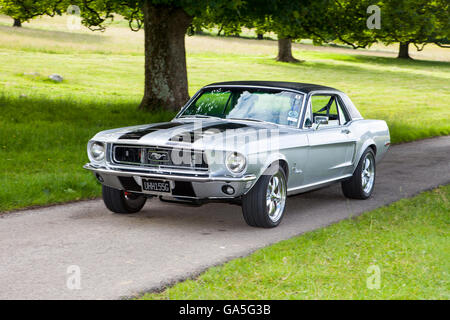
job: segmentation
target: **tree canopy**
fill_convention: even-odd
[[[28,0],[23,0],[19,1],[13,0],[0,0],[0,12],[11,17],[16,21],[21,22],[29,21],[35,17],[45,15],[53,16],[57,14],[61,14],[62,4],[63,1],[47,0],[38,1]]]
[[[433,43],[445,47],[445,43],[450,37],[450,31],[449,4],[448,0],[384,0],[378,2],[381,12],[382,17],[381,28],[373,31],[375,39],[387,44],[398,43],[406,45],[410,44],[414,44],[418,50],[422,50],[425,45],[429,43]],[[404,58],[409,57],[407,50]]]
[[[113,20],[116,15],[120,15],[127,19],[132,30],[144,29],[145,39],[145,76],[144,95],[140,105],[140,109],[151,110],[162,108],[176,111],[189,99],[188,92],[185,47],[185,35],[194,31],[213,26],[217,26],[227,34],[239,33],[242,27],[255,28],[259,33],[270,32],[277,33],[279,40],[279,50],[278,59],[282,61],[295,61],[291,52],[291,39],[312,39],[315,43],[340,42],[356,48],[365,47],[379,41],[386,43],[399,42],[403,45],[413,43],[419,47],[431,42],[444,46],[449,37],[449,0],[380,0],[376,1],[370,0],[125,0],[44,0],[40,1],[24,0],[0,0],[0,11],[20,21],[26,21],[40,15],[52,15],[64,13],[70,5],[79,7],[83,24],[92,30],[105,30],[107,20]],[[367,27],[367,8],[372,5],[377,5],[381,10],[381,29],[371,29]]]
[[[420,51],[427,43],[433,43],[445,47],[450,35],[449,0],[380,0],[376,1],[370,0],[333,0],[327,6],[326,15],[331,23],[326,24],[326,31],[324,32],[330,39],[350,45],[354,48],[360,48],[369,46],[374,43],[381,42],[385,44],[400,43],[400,52],[399,57],[408,57],[408,44],[414,44]],[[380,28],[368,28],[367,23],[368,16],[367,11],[368,6],[379,8],[380,18]],[[320,39],[321,35],[315,35]]]
[[[225,19],[225,16],[239,16],[239,11],[247,3],[241,0],[96,0],[46,0],[42,1],[20,0],[1,0],[2,12],[17,17],[27,20],[39,15],[52,15],[66,11],[69,6],[75,5],[79,7],[83,24],[92,30],[104,30],[106,21],[114,19],[115,15],[120,15],[129,21],[130,28],[135,31],[143,28],[145,36],[145,75],[144,96],[140,105],[140,109],[151,110],[162,108],[176,110],[182,106],[189,98],[188,93],[185,48],[185,35],[192,26],[195,18],[197,22],[214,12],[215,16]]]

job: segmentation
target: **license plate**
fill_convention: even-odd
[[[146,179],[142,179],[142,184],[143,190],[147,191],[156,192],[170,193],[171,192],[170,188],[170,184],[169,181],[154,180]]]

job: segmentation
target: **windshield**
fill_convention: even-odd
[[[283,125],[296,126],[301,112],[301,108],[303,100],[303,94],[286,91],[272,89],[248,88],[210,88],[203,91],[183,112],[179,117],[214,117],[230,119],[241,119],[259,121],[264,121]]]

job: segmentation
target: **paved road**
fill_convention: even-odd
[[[372,199],[364,201],[349,201],[342,196],[339,184],[321,190],[288,198],[287,213],[282,223],[278,228],[266,230],[247,227],[242,218],[240,207],[226,204],[210,204],[199,208],[162,203],[157,200],[150,201],[141,213],[128,216],[114,215],[107,211],[100,200],[88,201],[3,215],[0,219],[0,299],[111,299],[129,296],[145,290],[156,288],[197,273],[212,265],[216,265],[235,257],[242,256],[267,245],[334,222],[415,194],[422,190],[450,183],[450,136],[393,146],[384,160],[378,167],[376,187]],[[68,289],[67,281],[75,273],[67,274],[68,266],[77,265],[81,273],[81,290]]]

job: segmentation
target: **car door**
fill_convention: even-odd
[[[352,163],[355,142],[351,139],[349,127],[346,123],[349,118],[340,104],[338,95],[331,93],[317,93],[311,95],[309,99],[308,108],[305,118],[305,125],[310,128],[307,133],[309,147],[307,165],[304,184],[311,184],[323,182],[341,177]],[[319,120],[324,121],[319,124]]]

